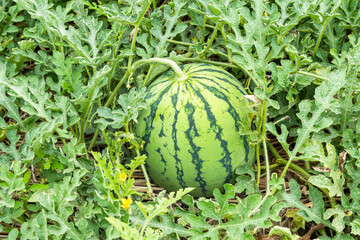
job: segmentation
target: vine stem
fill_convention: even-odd
[[[331,19],[328,20],[324,22],[326,23],[322,26],[320,34],[318,38],[315,46],[313,52],[313,56],[316,56],[316,53],[320,44],[322,37],[324,33],[325,29],[330,21]]]
[[[134,35],[132,41],[131,47],[131,51],[133,54],[129,57],[128,61],[127,70],[125,74],[118,84],[117,84],[115,88],[111,93],[109,97],[104,106],[104,107],[108,107],[125,81],[130,75],[130,67],[131,67],[134,55],[136,43],[136,40],[141,22],[151,4],[151,2],[150,1],[146,9],[139,18],[135,25],[134,32],[135,30]],[[88,151],[90,151],[94,145],[95,143],[100,130],[100,124],[98,124],[93,137],[88,148]],[[117,61],[116,64],[118,63]]]
[[[261,122],[259,130],[259,136],[263,145],[264,153],[266,168],[266,193],[258,205],[250,214],[251,215],[257,211],[263,204],[270,195],[271,197],[270,184],[270,167],[268,155],[267,151],[266,138],[266,130],[267,110],[267,103],[265,100],[262,105],[261,116]],[[259,153],[260,149],[259,145],[256,147],[257,157],[257,163],[258,167],[257,178],[257,184],[259,183],[261,174]]]
[[[261,168],[260,153],[260,144],[257,144],[256,147],[256,151],[257,167],[257,181],[256,183],[258,187],[260,185],[261,173]]]
[[[153,192],[151,185],[150,180],[149,178],[146,170],[144,164],[141,164],[141,168],[143,172],[146,182],[147,188],[147,193],[149,197],[151,197]],[[141,156],[140,152],[138,148],[136,148],[136,153],[139,158]]]
[[[131,68],[131,74],[138,68],[145,64],[154,63],[160,63],[165,65],[169,65],[175,73],[176,75],[176,80],[179,81],[183,81],[187,79],[188,77],[188,75],[183,72],[177,64],[173,61],[169,59],[159,58],[151,58],[149,59],[143,59],[136,62],[134,64]]]
[[[304,143],[308,136],[308,134],[304,134],[297,139],[297,142],[294,148],[291,152],[290,157],[280,177],[283,178],[284,178],[287,171],[299,150]],[[323,112],[319,110],[317,110],[313,115],[309,125],[312,126],[314,125],[316,120],[319,119],[320,115]]]
[[[330,18],[326,20],[322,26],[320,34],[318,38],[315,46],[313,51],[313,55],[316,56],[316,53],[320,44],[322,38],[325,30],[329,23],[332,19],[333,18]],[[341,1],[331,13],[331,15],[335,13],[343,2],[345,0],[341,0]]]
[[[281,165],[286,165],[287,163],[287,161],[283,158],[280,155],[275,148],[271,143],[267,141],[267,145],[269,149],[276,158],[277,163]],[[291,163],[289,167],[294,170],[298,172],[307,178],[307,179],[311,177],[311,175],[303,169],[295,164]]]
[[[226,25],[223,25],[221,29],[220,27],[220,31],[224,41],[225,45],[226,46],[228,45],[228,43],[225,32],[224,31],[224,26]],[[230,48],[226,47],[226,50],[227,48],[227,55],[228,59],[231,59],[232,57],[232,52]]]
[[[277,167],[284,165],[280,163],[274,163],[276,164],[272,164],[269,166],[271,170],[272,169],[279,168]],[[266,169],[266,166],[260,166],[260,169]]]
[[[256,207],[256,208],[253,209],[250,213],[248,217],[251,217],[251,215],[257,212],[260,207],[261,207],[268,197],[272,195],[272,193],[266,193],[266,194],[259,203]]]
[[[267,179],[266,186],[266,191],[267,195],[270,194],[270,167],[267,149],[266,140],[266,129],[267,111],[267,101],[264,101],[263,103],[262,116],[262,120],[261,139],[264,151],[265,162],[266,166],[266,181]]]
[[[266,190],[267,194],[270,194],[270,167],[268,155],[267,148],[266,139],[264,139],[266,138],[262,139],[262,141],[264,152],[266,168]]]
[[[151,64],[148,70],[147,74],[143,82],[142,86],[147,86],[147,83],[149,79],[154,67],[156,66],[152,64],[152,66]]]
[[[206,47],[199,55],[199,57],[203,57],[210,48],[213,42],[214,41],[217,34],[217,32],[221,26],[219,22],[218,23],[217,22],[214,30],[211,36],[211,37],[208,42]]]
[[[306,181],[306,185],[314,187],[309,181],[307,181],[312,175],[310,174],[305,170],[295,164],[291,163],[288,167],[303,175],[306,179],[300,178],[304,181]],[[270,150],[274,155],[277,159],[277,163],[281,165],[286,165],[287,163],[287,161],[283,158],[280,155],[274,147],[268,142],[267,143]],[[328,190],[323,188],[319,188],[328,196],[330,204],[332,208],[335,208],[336,204],[336,200],[334,197],[330,197]],[[276,193],[277,189],[276,189],[270,194],[273,195]]]
[[[170,43],[179,45],[190,46],[195,46],[193,45],[195,44],[186,42],[173,40],[171,39],[167,39],[166,41]]]
[[[329,79],[325,77],[315,74],[299,70],[294,73],[297,74],[305,75],[320,79],[322,80],[329,81]]]
[[[289,162],[282,158],[276,150],[271,144],[271,143],[265,140],[267,142],[263,142],[265,158],[267,160],[266,162],[266,166],[267,186],[267,190],[265,195],[261,201],[258,205],[251,213],[252,214],[254,213],[261,207],[268,197],[272,196],[276,193],[278,189],[274,189],[273,191],[270,191],[269,185],[270,177],[270,165],[267,164],[269,164],[267,151],[267,147],[269,147],[269,149],[274,155],[277,159],[277,164],[273,164],[273,166],[285,165]],[[300,167],[292,163],[288,166],[292,169],[300,173],[308,179],[312,176]]]

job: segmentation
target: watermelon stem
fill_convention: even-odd
[[[280,155],[272,144],[268,141],[267,140],[267,145],[272,154],[276,157],[276,164],[279,164],[284,166],[287,164],[287,160],[286,160],[282,157]],[[311,177],[311,174],[310,174],[302,168],[298,166],[295,164],[291,163],[290,166],[290,168],[298,172],[303,175],[307,179]]]
[[[329,79],[328,78],[317,74],[311,73],[304,71],[299,70],[295,72],[295,74],[299,74],[309,76],[320,79],[320,80],[329,81]]]
[[[150,7],[152,2],[148,2],[148,3],[145,9],[134,24],[135,28],[134,29],[134,34],[132,38],[131,46],[131,50],[132,54],[129,56],[128,60],[127,69],[124,76],[122,78],[117,84],[113,91],[110,94],[110,95],[105,104],[104,107],[108,107],[111,103],[113,99],[118,93],[119,90],[125,81],[130,76],[131,68],[133,61],[137,37],[141,23],[146,13]],[[100,130],[100,124],[98,124],[95,132],[88,148],[88,151],[90,151],[95,143],[96,140]],[[120,60],[120,58],[116,60],[115,64],[114,64],[109,77],[109,82],[111,82],[111,78],[114,71],[116,67]],[[88,155],[87,151],[85,151],[86,155]],[[83,142],[85,143],[85,139]]]
[[[199,57],[201,58],[205,56],[205,55],[209,50],[213,42],[214,41],[218,31],[221,26],[219,22],[217,22],[217,23],[211,37],[207,43],[207,45],[205,49],[199,53]]]
[[[260,152],[260,144],[257,144],[256,147],[256,158],[257,162],[256,160],[257,164],[257,179],[256,183],[258,187],[260,186],[261,172],[261,167]]]
[[[179,81],[183,81],[187,79],[188,77],[188,75],[183,72],[177,64],[173,61],[169,59],[161,58],[151,58],[149,59],[145,59],[135,62],[131,68],[131,72],[133,73],[136,69],[144,65],[144,64],[155,63],[159,63],[167,65],[169,65],[172,69],[175,72],[176,76],[175,80]]]
[[[258,131],[259,136],[261,140],[263,149],[264,151],[264,157],[266,168],[266,194],[269,195],[271,190],[270,189],[270,166],[267,149],[266,140],[266,134],[267,128],[266,130],[267,114],[267,101],[263,101],[261,112],[261,120],[260,125]],[[260,153],[259,154],[260,148],[258,147],[256,148],[257,154],[258,176],[257,183],[259,183],[260,161],[259,157]]]
[[[149,79],[154,67],[156,66],[152,64],[151,66],[150,64],[150,66],[147,73],[142,85],[145,86],[147,86],[147,83]]]
[[[171,39],[167,39],[166,41],[173,44],[188,46],[194,46],[195,44],[187,42],[173,40]]]
[[[148,197],[152,197],[153,192],[150,181],[149,177],[147,173],[147,171],[143,163],[141,166],[141,168],[143,173],[146,181],[147,189],[147,193]],[[141,155],[139,150],[137,147],[136,152],[137,156],[140,157]]]

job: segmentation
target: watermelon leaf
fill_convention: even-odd
[[[302,127],[297,130],[297,133],[299,137],[296,142],[294,149],[290,153],[290,157],[295,158],[299,150],[305,141],[309,137],[312,132],[318,132],[323,129],[329,126],[332,122],[332,120],[324,117],[323,114],[326,110],[332,110],[337,108],[338,104],[334,97],[337,92],[343,87],[346,82],[345,72],[344,70],[340,70],[335,72],[331,72],[329,77],[329,81],[324,81],[315,91],[315,101],[311,102],[307,100],[303,100],[299,105],[300,110],[297,115],[301,121]],[[307,116],[311,114],[311,117]]]
[[[16,106],[14,102],[15,98],[10,96],[6,96],[5,91],[6,88],[5,85],[0,84],[0,105],[6,109],[7,111],[7,115],[13,119],[20,125],[21,129],[24,129],[23,120],[22,120],[18,111],[18,107]],[[3,74],[2,70],[0,70],[0,78],[4,78],[7,76],[3,75]],[[0,69],[5,69],[5,66],[0,63]]]
[[[48,121],[52,120],[51,119],[51,115],[49,111],[45,110],[45,104],[49,97],[49,93],[45,92],[45,81],[40,81],[36,76],[28,77],[30,78],[22,77],[18,77],[15,79],[8,79],[3,76],[0,79],[0,84],[6,86],[9,90],[8,92],[11,96],[23,99],[25,103],[21,109],[31,115],[35,115]]]
[[[354,130],[350,129],[345,129],[343,135],[344,139],[343,140],[343,144],[347,152],[348,153],[354,158],[360,158],[360,149],[359,145],[360,141],[360,135],[356,133],[360,132],[360,121],[356,121],[355,129]]]
[[[175,213],[181,217],[179,221],[185,224],[190,224],[191,239],[203,238],[208,237],[216,240],[221,232],[226,231],[229,237],[235,239],[240,236],[244,239],[254,239],[248,231],[251,227],[265,228],[272,225],[270,219],[275,220],[279,219],[278,215],[285,203],[276,203],[276,197],[271,197],[265,200],[259,211],[255,211],[262,199],[260,194],[249,195],[244,199],[237,198],[238,204],[229,203],[229,201],[234,195],[234,186],[227,184],[225,187],[225,193],[221,194],[218,190],[214,190],[215,201],[201,198],[197,201],[196,205],[200,210],[196,213],[191,210],[191,205],[194,204],[191,197],[184,197],[183,200],[190,207],[190,211],[185,211],[179,208],[175,208]]]
[[[119,129],[124,126],[127,126],[133,120],[136,124],[139,111],[147,107],[146,101],[144,100],[146,93],[144,88],[140,88],[139,90],[135,90],[135,88],[131,88],[128,94],[124,94],[120,95],[117,101],[121,108],[113,110],[109,108],[103,107],[97,109],[97,112],[100,118],[95,121],[95,123],[100,123],[101,129],[103,130],[109,125],[115,129]]]
[[[342,232],[342,231],[345,227],[345,222],[344,218],[347,216],[346,213],[345,208],[338,204],[334,207],[336,208],[331,208],[327,209],[324,213],[324,219],[329,219],[332,217],[333,217],[332,224],[334,228],[335,228],[337,232]]]
[[[165,197],[165,191],[163,191],[158,195],[153,204],[149,205],[145,205],[141,202],[136,202],[136,208],[134,208],[137,214],[130,216],[130,220],[133,225],[137,225],[141,226],[140,235],[144,232],[147,227],[155,227],[162,230],[166,235],[173,233],[179,234],[181,236],[189,236],[189,231],[185,228],[180,225],[174,223],[173,216],[173,211],[168,209],[168,207],[181,199],[186,194],[193,190],[191,187],[186,189],[181,189],[176,192],[171,192],[168,196],[168,198]],[[160,217],[159,221],[156,217]]]
[[[308,222],[313,221],[317,223],[321,223],[330,228],[335,229],[329,220],[324,219],[323,212],[324,214],[324,203],[321,192],[315,188],[311,187],[309,190],[309,194],[313,204],[312,208],[308,208],[302,203],[300,199],[301,197],[301,193],[299,189],[299,184],[295,180],[291,179],[289,183],[291,193],[286,193],[285,190],[280,190],[279,195],[278,193],[278,198],[284,200],[288,207],[295,207],[301,210],[297,213],[301,216]]]
[[[122,239],[134,240],[141,239],[147,240],[145,239],[152,239],[156,240],[160,238],[163,234],[157,230],[156,231],[153,229],[148,227],[145,231],[143,238],[139,236],[139,229],[136,227],[130,227],[129,224],[125,223],[120,220],[113,217],[107,217],[106,220],[110,222],[121,234]]]
[[[252,194],[258,191],[258,189],[255,180],[255,174],[253,168],[253,167],[248,164],[247,164],[243,166],[239,166],[236,170],[236,175],[238,175],[236,178],[236,184],[233,186],[235,187],[234,191],[237,193],[242,193],[244,190],[247,195],[248,195]]]
[[[354,238],[349,234],[347,234],[337,233],[336,236],[332,237],[322,236],[319,237],[320,240],[354,240]]]
[[[272,228],[269,233],[269,236],[276,235],[281,235],[283,239],[283,236],[285,236],[285,239],[288,240],[295,240],[299,239],[299,236],[291,233],[290,229],[284,227],[276,226]]]
[[[168,52],[165,50],[169,44],[167,40],[174,37],[185,30],[188,26],[184,23],[179,22],[179,18],[180,18],[186,15],[186,11],[184,7],[187,1],[178,0],[174,0],[172,9],[168,4],[164,7],[163,11],[158,11],[161,9],[157,9],[151,14],[152,18],[153,26],[150,31],[155,38],[152,38],[151,43],[152,47],[154,47],[155,51],[155,57],[162,57],[166,56]]]
[[[345,180],[336,162],[337,159],[335,147],[329,143],[326,144],[326,149],[323,148],[320,142],[312,142],[312,144],[320,146],[318,148],[320,151],[317,152],[318,160],[322,165],[326,169],[329,171],[330,178],[326,177],[325,175],[319,174],[315,176],[311,176],[308,181],[319,188],[326,188],[329,192],[329,197],[338,196],[343,196],[343,187]]]
[[[4,207],[14,208],[12,207],[14,207],[16,203],[12,198],[12,194],[26,190],[25,189],[25,183],[23,182],[24,176],[25,171],[26,173],[27,167],[25,166],[21,166],[21,161],[14,161],[10,172],[9,170],[9,166],[4,164],[0,165],[0,181],[1,185],[0,186],[7,186],[0,189],[0,209]]]
[[[188,237],[193,235],[189,230],[180,224],[176,224],[174,217],[174,211],[170,210],[167,214],[163,215],[159,215],[159,216],[150,220],[147,225],[152,228],[160,229],[163,233],[165,235],[169,235],[174,234],[178,235],[182,237]],[[145,224],[146,220],[143,215],[138,212],[139,210],[137,212],[137,206],[135,206],[134,209],[136,212],[132,215],[130,217],[130,224],[133,226],[142,226]]]
[[[112,22],[116,22],[127,23],[133,25],[137,24],[141,18],[146,12],[151,1],[147,0],[142,0],[137,2],[129,1],[124,1],[127,3],[124,7],[123,5],[119,9],[119,4],[115,3],[111,4],[103,4],[95,5],[97,4],[91,5],[90,1],[85,3],[88,5],[97,10],[99,14],[105,15]]]
[[[84,229],[80,227],[80,223],[88,220],[79,219],[76,225],[71,222],[69,223],[68,219],[73,212],[74,202],[77,197],[76,189],[80,186],[80,180],[87,172],[87,170],[83,169],[81,170],[77,170],[73,173],[73,177],[68,176],[61,182],[54,185],[53,187],[46,190],[38,190],[30,197],[29,202],[39,203],[43,208],[32,221],[33,225],[29,224],[29,231],[36,231],[41,229],[45,235],[50,235],[60,236],[64,234],[65,232],[74,239],[82,239],[91,236],[94,232],[87,230],[83,232]],[[56,222],[58,225],[54,224],[48,225],[48,221]]]
[[[351,233],[356,235],[360,235],[360,218],[358,217],[354,219],[350,224],[350,225],[352,228]]]
[[[5,154],[1,154],[0,161],[0,165],[4,165],[8,167],[9,168],[12,161],[18,161],[24,163],[33,159],[34,157],[34,153],[30,148],[28,141],[22,144],[21,148],[19,149],[18,150],[17,146],[21,137],[17,134],[17,130],[15,129],[11,129],[6,132],[7,139],[11,142],[8,146],[4,142],[0,142],[0,150],[4,153],[9,154],[6,156]],[[5,158],[2,161],[1,158]]]

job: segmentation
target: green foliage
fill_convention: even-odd
[[[296,240],[300,237],[298,235],[294,234],[291,233],[290,229],[282,227],[276,226],[274,227],[273,227],[269,233],[269,235],[281,235],[283,240]]]
[[[161,238],[162,234],[159,230],[154,230],[150,228],[146,228],[144,235],[140,237],[139,234],[139,229],[138,229],[134,227],[130,227],[128,224],[121,221],[115,218],[114,218],[108,217],[110,218],[106,218],[121,234],[121,238],[124,239],[129,240],[144,239],[152,239],[156,240]]]
[[[3,0],[0,4],[0,232],[12,239],[178,239],[182,237],[192,239],[254,239],[254,234],[264,231],[272,235],[280,235],[282,239],[296,239],[310,230],[309,226],[323,224],[325,229],[315,231],[310,238],[327,239],[357,239],[360,235],[360,121],[359,74],[360,64],[359,1],[353,0],[254,1],[244,0],[219,1],[215,0],[167,1],[145,0],[64,1],[54,0]],[[134,170],[140,167],[144,170],[145,155],[141,155],[142,140],[135,137],[133,131],[139,111],[148,107],[144,98],[147,85],[168,67],[154,63],[147,65],[138,62],[154,57],[169,58],[180,64],[197,62],[210,63],[226,68],[242,83],[253,100],[253,131],[246,130],[257,147],[259,159],[258,174],[254,173],[252,166],[238,167],[236,181],[224,186],[225,192],[214,190],[214,198],[195,199],[187,194],[188,190],[180,191],[176,194],[162,192],[153,198],[150,187],[146,196],[135,190]],[[282,147],[281,156],[271,148],[278,161],[270,164],[266,144],[271,132]],[[291,229],[277,226],[285,209],[292,220]],[[259,189],[260,169],[265,169],[267,189]],[[298,181],[286,178],[295,171]]]
[[[310,198],[313,204],[312,209],[307,207],[300,201],[301,193],[299,189],[299,185],[294,180],[290,180],[289,184],[291,193],[287,194],[283,189],[279,195],[288,205],[290,207],[295,207],[301,210],[297,214],[303,217],[307,221],[313,221],[316,223],[321,223],[328,227],[333,228],[330,222],[323,218],[324,210],[324,203],[321,192],[315,188],[309,188],[309,194]]]
[[[145,109],[147,106],[144,99],[146,94],[144,87],[137,91],[135,91],[135,88],[132,88],[128,94],[124,94],[120,95],[117,101],[118,105],[123,107],[120,109],[116,109],[112,111],[110,108],[103,107],[97,108],[97,113],[100,118],[94,122],[96,123],[100,123],[101,129],[103,130],[109,126],[115,129],[119,129],[125,126],[130,127],[126,125],[133,120],[136,124],[139,111]],[[111,122],[105,119],[111,119]]]

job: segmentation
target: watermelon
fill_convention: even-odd
[[[246,164],[253,164],[255,153],[254,147],[250,145],[248,137],[240,135],[239,131],[241,124],[250,121],[248,115],[247,100],[242,96],[246,94],[245,90],[236,78],[226,71],[219,67],[206,64],[187,64],[180,67],[187,77],[181,79],[177,78],[174,71],[170,70],[163,74],[148,87],[146,97],[149,103],[149,107],[140,113],[136,127],[136,135],[144,140],[143,151],[147,154],[146,167],[150,177],[157,185],[169,191],[175,191],[181,188],[196,187],[191,193],[194,196],[211,196],[215,188],[221,189],[224,184],[233,180],[234,171],[238,166]]]

